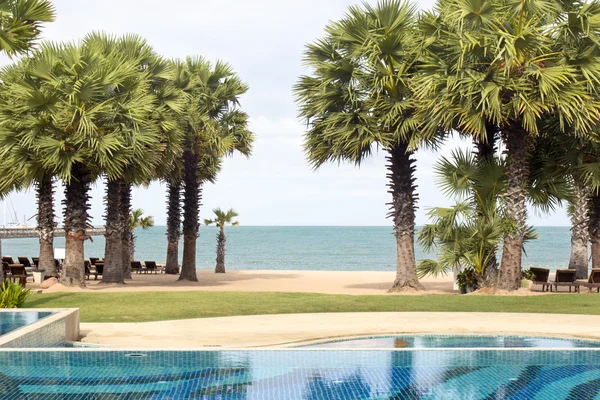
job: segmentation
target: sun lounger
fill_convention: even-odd
[[[576,292],[578,291],[579,285],[575,282],[576,278],[576,269],[556,269],[555,280],[550,283],[554,286],[554,290],[558,292],[558,286],[568,286],[571,293],[571,288],[574,287]],[[552,287],[550,289],[552,292]]]
[[[146,273],[151,272],[158,273],[159,271],[158,269],[155,261],[145,261],[144,263],[146,268],[145,271]]]
[[[2,262],[6,262],[10,265],[11,264],[15,264],[15,263],[12,257],[4,256],[2,258]]]
[[[600,294],[600,268],[596,268],[591,271],[589,278],[587,282],[576,282],[577,286],[578,284],[578,289],[582,286],[588,288],[589,288],[591,292],[593,289],[597,289],[597,290]]]
[[[19,256],[18,259],[19,264],[21,264],[27,268],[28,267],[32,267],[31,263],[30,262],[28,257],[25,257]]]
[[[39,266],[39,257],[32,257],[32,261],[35,267],[38,268]]]
[[[140,261],[131,261],[131,270],[134,271],[139,274],[140,273],[144,270]]]
[[[96,270],[98,275],[103,275],[104,262],[96,262],[95,267]]]
[[[542,291],[551,291],[551,284],[548,282],[550,270],[545,268],[531,267],[530,270],[534,275],[533,282],[534,285],[542,285]]]
[[[89,260],[92,266],[95,266],[96,262],[100,259],[98,258],[90,257]]]
[[[4,277],[5,280],[10,279],[12,276],[11,271],[7,262],[2,262],[2,266]]]
[[[98,273],[95,268],[92,267],[90,261],[86,260],[84,260],[85,274],[86,279],[90,279],[90,276],[94,276],[95,278],[97,281]]]
[[[9,264],[9,267],[11,272],[12,280],[15,281],[18,279],[23,286],[24,287],[26,286],[27,278],[27,273],[24,266],[21,264]]]

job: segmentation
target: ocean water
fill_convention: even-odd
[[[239,226],[226,228],[227,242],[226,265],[228,269],[315,270],[341,270],[348,271],[371,270],[376,271],[395,270],[395,243],[391,227],[268,227]],[[537,265],[547,266],[551,268],[564,267],[568,264],[570,248],[570,227],[537,227],[539,238],[527,244],[522,266]],[[141,261],[154,260],[163,264],[166,256],[166,227],[158,226],[145,230],[136,229],[136,259]],[[201,226],[198,242],[197,267],[201,269],[213,269],[215,263],[217,227]],[[2,239],[2,255],[35,257],[38,253],[38,241],[35,237],[28,239]],[[93,237],[93,242],[87,241],[85,247],[85,257],[104,257],[104,237]],[[434,258],[417,247],[416,252],[417,259]],[[55,248],[64,247],[64,238],[55,238]]]

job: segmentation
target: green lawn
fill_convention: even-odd
[[[349,312],[404,311],[492,312],[525,312],[583,314],[600,314],[600,294],[565,294],[542,296],[469,296],[447,295],[412,296],[356,296],[301,293],[231,292],[193,292],[64,293],[31,295],[25,307],[40,308],[81,308],[81,322],[136,322],[226,316],[288,313]]]

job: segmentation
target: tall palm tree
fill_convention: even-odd
[[[375,147],[380,147],[387,153],[389,186],[392,197],[389,216],[393,221],[397,251],[396,278],[391,291],[423,289],[417,278],[414,245],[414,234],[416,201],[413,152],[421,142],[419,122],[415,117],[415,106],[411,82],[415,68],[416,17],[414,5],[398,0],[380,0],[375,7],[367,5],[351,7],[344,18],[327,26],[325,37],[306,47],[305,62],[312,72],[311,76],[302,76],[294,89],[302,118],[306,120],[309,128],[304,145],[310,163],[316,168],[330,161],[346,161],[359,164],[372,153]]]
[[[421,73],[415,85],[415,91],[424,102],[423,115],[427,115],[431,131],[441,126],[448,130],[457,126],[462,133],[483,138],[490,123],[495,125],[500,133],[506,149],[508,187],[503,195],[510,228],[505,232],[499,283],[500,288],[513,290],[520,287],[521,250],[527,229],[527,180],[530,174],[529,155],[540,132],[540,126],[549,118],[559,119],[561,129],[566,127],[578,134],[587,134],[598,114],[599,104],[590,93],[588,83],[596,79],[597,71],[583,71],[564,62],[565,51],[553,33],[582,8],[582,4],[574,1],[565,2],[536,0],[528,2],[509,4],[501,0],[486,0],[479,2],[465,2],[458,0],[439,0],[433,13],[425,13],[421,23],[424,35]]]
[[[3,15],[0,19],[0,52],[12,57],[26,53],[34,46],[40,35],[43,24],[55,20],[55,7],[49,0],[13,0],[0,3],[0,11]],[[40,268],[45,270],[47,276],[56,276],[56,270],[53,257],[54,214],[52,176],[42,174],[42,178],[33,182],[37,189],[38,211],[38,228],[40,236]],[[12,182],[6,185],[9,191],[22,189],[29,184],[16,185]],[[6,176],[3,175],[4,179],[13,179],[15,176],[14,171]],[[0,281],[3,281],[3,271],[0,271]],[[29,164],[13,164],[27,167]],[[40,171],[36,167],[34,171]]]
[[[214,180],[220,168],[222,159],[236,150],[246,155],[250,153],[253,136],[247,127],[247,115],[238,109],[238,98],[247,91],[247,87],[237,76],[229,65],[219,61],[213,65],[204,59],[188,57],[184,62],[175,62],[176,74],[176,86],[183,89],[188,97],[184,112],[181,116],[179,126],[185,137],[181,178],[183,189],[183,231],[184,241],[183,256],[180,280],[197,281],[196,270],[196,243],[198,235],[200,201],[203,182]],[[169,226],[178,226],[176,215],[170,215],[171,219]],[[169,211],[176,212],[176,207],[170,207]],[[177,195],[175,191],[173,195],[173,205]],[[175,184],[172,189],[177,190]]]
[[[131,247],[130,260],[133,261],[135,253],[135,245],[136,237],[134,233],[135,229],[140,228],[146,230],[153,226],[154,226],[154,220],[152,216],[143,216],[143,209],[134,209],[131,213],[129,223],[129,229],[131,232],[130,239]]]
[[[230,224],[234,226],[240,225],[238,221],[233,221],[233,219],[239,215],[234,209],[230,209],[225,212],[219,208],[215,208],[212,212],[216,215],[214,219],[205,219],[204,222],[206,226],[213,224],[219,227],[219,232],[217,235],[217,252],[215,273],[225,273],[225,251],[226,237],[224,231],[226,224]]]

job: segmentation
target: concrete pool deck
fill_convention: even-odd
[[[81,323],[82,343],[121,348],[187,349],[284,347],[316,340],[343,337],[396,334],[432,333],[443,334],[497,334],[566,337],[600,340],[600,316],[520,313],[452,313],[428,312],[383,312],[379,313],[347,313],[291,314],[226,317],[137,323]]]

